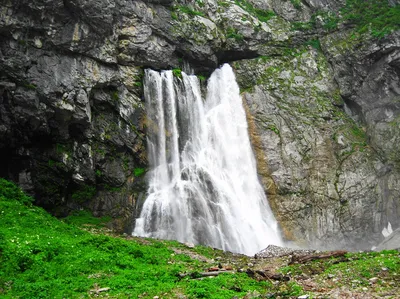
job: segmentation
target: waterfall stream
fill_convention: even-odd
[[[246,117],[235,76],[230,66],[226,64],[219,69],[215,70],[208,81],[206,101],[202,99],[199,81],[196,76],[189,76],[182,72],[182,80],[173,77],[172,71],[157,72],[152,70],[146,70],[144,84],[147,118],[149,163],[150,163],[148,196],[144,203],[140,217],[136,221],[134,235],[164,239],[172,239],[180,241],[206,245],[245,254],[251,255],[271,244],[280,245],[281,241],[278,232],[277,225],[257,176],[256,165],[248,134]]]

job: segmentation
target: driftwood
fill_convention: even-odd
[[[258,270],[257,269],[256,273],[267,279],[278,281],[289,281],[290,279],[290,277],[282,274],[280,273],[269,273],[271,272]]]
[[[261,276],[261,280],[266,280],[266,279],[278,281],[289,281],[290,279],[290,277],[279,273],[271,273],[267,270],[263,271],[264,270],[253,270],[249,268],[249,269],[246,270],[246,273],[251,277],[255,277],[256,273],[257,274],[260,276]],[[260,277],[257,278],[260,279]]]
[[[219,270],[221,271],[217,271],[205,272],[199,273],[199,276],[203,277],[218,276],[220,274],[226,273],[233,274],[235,273],[235,271]]]
[[[235,274],[236,272],[237,271],[233,271],[222,269],[218,271],[216,271],[200,272],[199,274],[198,272],[192,273],[181,273],[180,272],[179,277],[182,278],[189,276],[193,278],[194,279],[200,279],[206,277],[210,277],[217,276],[224,273]]]
[[[292,256],[291,261],[290,259],[289,265],[297,263],[303,264],[304,263],[315,260],[326,259],[333,257],[344,257],[344,255],[348,252],[346,251],[332,251],[330,252],[318,254],[302,255],[297,255]]]

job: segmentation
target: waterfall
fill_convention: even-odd
[[[171,71],[158,72],[146,69],[144,84],[146,106],[148,137],[147,141],[150,167],[148,196],[144,203],[140,217],[136,221],[134,235],[201,244],[245,254],[251,255],[271,244],[281,245],[276,222],[270,209],[264,192],[258,180],[255,161],[248,135],[246,117],[235,76],[230,66],[226,64],[219,69],[215,70],[208,81],[206,101],[202,99],[199,81],[196,76],[189,76],[182,72],[182,79],[174,78]]]

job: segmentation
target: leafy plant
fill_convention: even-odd
[[[37,88],[37,86],[35,84],[31,83],[26,83],[24,86],[28,89],[32,90],[36,90]]]
[[[176,6],[174,9],[187,14],[191,16],[204,16],[206,15],[202,12],[194,10],[191,8],[187,6],[182,6]]]
[[[72,199],[78,202],[82,203],[91,199],[95,196],[96,192],[97,192],[96,187],[87,185],[85,185],[83,186],[72,194]]]
[[[299,0],[290,0],[293,5],[296,9],[301,9],[301,1]]]
[[[146,170],[144,168],[140,168],[141,167],[137,168],[134,168],[134,172],[133,173],[135,177],[139,177],[143,175],[144,173],[145,175]]]
[[[254,7],[251,3],[245,0],[235,0],[235,3],[243,9],[258,19],[263,22],[266,22],[272,18],[276,14],[272,11],[259,9]]]
[[[113,93],[112,91],[112,99],[114,102],[118,102],[119,100],[119,95],[118,91],[114,91]]]
[[[347,0],[345,7],[341,10],[344,20],[357,25],[357,30],[361,33],[371,31],[371,34],[376,37],[382,37],[395,30],[400,29],[400,5],[391,6],[388,0]]]
[[[182,78],[182,70],[179,68],[173,68],[172,71],[173,75],[178,78]]]
[[[75,225],[79,227],[86,225],[91,225],[98,228],[104,227],[105,224],[111,220],[111,217],[107,216],[102,217],[98,218],[99,217],[94,217],[90,211],[84,210],[78,210],[80,211],[75,211],[70,214],[70,215],[63,219],[63,222],[70,224]]]
[[[0,178],[0,197],[9,198],[17,201],[26,205],[30,205],[34,200],[33,198],[25,194],[19,187],[12,183],[2,178]]]
[[[236,40],[237,41],[242,41],[244,38],[242,34],[238,33],[237,29],[233,28],[229,27],[231,28],[228,28],[226,32],[227,32],[227,38],[232,38]]]
[[[313,39],[315,40],[310,40],[306,42],[305,43],[304,45],[308,46],[306,45],[308,45],[312,47],[317,50],[321,51],[321,47],[320,42],[318,39]]]

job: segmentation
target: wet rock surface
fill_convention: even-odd
[[[331,55],[312,47],[302,46],[289,55],[234,62],[239,83],[244,91],[244,99],[249,109],[254,127],[251,131],[258,141],[255,147],[258,166],[270,202],[275,212],[283,233],[288,240],[297,240],[298,244],[307,244],[311,247],[325,249],[370,249],[383,239],[382,230],[390,222],[395,227],[399,226],[398,184],[400,179],[396,160],[393,154],[386,155],[374,145],[372,135],[376,134],[369,123],[354,117],[353,108],[346,96],[345,84],[352,87],[351,95],[364,86],[351,83],[350,78],[343,77],[354,72],[350,70],[339,74],[334,70],[341,66],[330,63]],[[380,46],[374,49],[381,52],[382,64],[373,68],[374,72],[380,70],[391,84],[374,85],[375,90],[370,96],[385,92],[385,86],[396,86],[398,80],[393,71],[385,73],[389,66],[383,62],[388,59],[384,49],[391,48],[397,37],[395,32],[392,38],[380,41]],[[382,100],[377,98],[371,105],[381,106],[381,121],[387,129],[386,136],[396,141],[398,131],[393,123],[384,119],[385,101],[393,103],[397,97],[393,88]],[[340,65],[360,67],[365,56],[361,50],[356,56],[341,57]],[[378,143],[380,148],[397,147],[390,141]],[[351,55],[349,50],[342,55]]]
[[[390,222],[395,230],[400,226],[399,155],[399,54],[400,44],[398,31],[379,40],[367,35],[354,35],[351,26],[342,26],[331,32],[323,30],[323,19],[316,19],[316,28],[308,32],[293,29],[293,22],[308,22],[315,13],[322,11],[338,12],[344,0],[289,1],[271,0],[266,1],[250,0],[251,6],[228,1],[205,1],[156,0],[136,1],[110,0],[22,1],[4,1],[0,10],[0,175],[16,181],[36,198],[36,203],[46,207],[58,215],[65,215],[74,209],[89,208],[97,215],[111,214],[116,220],[114,226],[120,230],[129,231],[147,190],[143,174],[147,168],[145,141],[146,118],[143,110],[142,93],[143,68],[164,69],[175,68],[192,71],[205,77],[222,62],[231,62],[235,69],[253,125],[253,140],[260,176],[285,239],[321,248],[370,248],[383,240],[382,229]]]
[[[392,250],[396,249],[396,250],[400,251],[400,228],[394,231],[381,242],[374,250],[377,251],[388,250]]]

